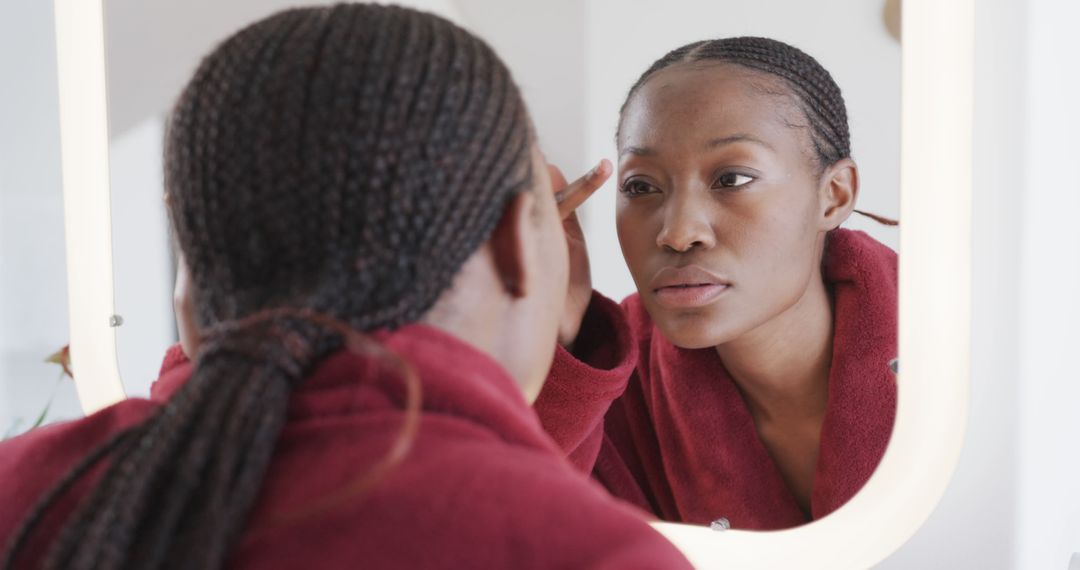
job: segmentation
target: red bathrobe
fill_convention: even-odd
[[[637,294],[618,305],[595,293],[575,345],[575,355],[559,348],[550,377],[535,405],[545,427],[579,468],[591,473],[613,493],[668,521],[707,524],[725,517],[733,528],[759,530],[783,529],[808,522],[758,435],[748,408],[714,348],[687,351],[670,344],[652,323]],[[811,500],[812,519],[821,518],[841,506],[863,486],[882,457],[891,433],[896,407],[896,383],[890,364],[897,355],[897,255],[862,232],[838,230],[831,235],[823,274],[833,295],[835,327],[828,400]]]
[[[323,361],[291,398],[286,423],[246,530],[231,556],[228,567],[268,569],[281,568],[688,568],[688,564],[677,550],[644,522],[639,511],[614,499],[569,464],[543,430],[517,385],[495,361],[448,335],[430,327],[416,325],[378,336],[390,349],[407,356],[423,381],[423,411],[419,436],[406,459],[367,495],[290,526],[265,524],[277,514],[293,512],[359,478],[386,453],[402,424],[404,384],[396,376],[377,372],[372,362],[342,350]],[[32,504],[77,460],[116,431],[142,420],[189,377],[192,367],[174,346],[149,399],[130,399],[80,420],[49,426],[0,444],[0,547],[6,544]],[[39,560],[44,547],[87,490],[90,480],[82,481],[54,508],[27,554],[30,560]]]

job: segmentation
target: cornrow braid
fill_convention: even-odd
[[[826,167],[851,156],[850,137],[846,107],[839,87],[825,68],[814,58],[791,45],[772,39],[757,37],[735,37],[690,43],[671,51],[652,64],[640,77],[630,90],[620,112],[620,118],[634,94],[657,72],[678,63],[707,62],[730,63],[772,75],[781,79],[795,96],[809,123],[811,140],[820,166]]]
[[[191,275],[196,320],[202,330],[217,331],[202,341],[192,375],[169,401],[148,418],[81,460],[32,510],[7,550],[4,567],[16,567],[21,547],[57,498],[97,462],[105,462],[104,473],[53,541],[44,566],[81,569],[220,568],[243,531],[285,420],[289,396],[320,359],[350,342],[343,330],[391,329],[420,319],[448,287],[466,259],[487,240],[514,195],[531,188],[533,133],[521,96],[506,67],[483,41],[442,18],[405,8],[365,4],[286,10],[245,28],[223,42],[202,62],[169,116],[165,149],[165,177],[171,223]],[[372,468],[380,475],[406,452],[416,418],[407,420],[392,457]],[[370,477],[345,490],[348,497],[372,484]],[[401,407],[409,409],[420,401],[411,396]]]

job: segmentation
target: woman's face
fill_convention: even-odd
[[[685,348],[703,348],[727,343],[766,324],[794,306],[805,293],[812,278],[820,278],[820,258],[825,236],[821,176],[811,150],[808,120],[780,79],[731,64],[678,64],[657,73],[636,92],[625,109],[619,135],[617,226],[621,248],[645,307],[664,335],[674,344]]]

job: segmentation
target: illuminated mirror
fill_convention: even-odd
[[[955,463],[961,441],[967,400],[972,9],[969,1],[938,5],[910,0],[903,5],[903,60],[886,3],[846,2],[823,5],[796,2],[648,4],[598,1],[521,9],[491,1],[432,2],[424,7],[444,13],[489,40],[518,76],[549,158],[570,174],[584,171],[593,159],[612,156],[618,108],[637,75],[667,50],[697,39],[737,35],[766,35],[798,45],[829,69],[847,98],[854,156],[861,171],[860,209],[900,220],[919,232],[899,231],[855,217],[848,223],[900,251],[899,403],[893,437],[876,474],[855,498],[825,518],[794,529],[763,533],[669,524],[657,525],[701,567],[863,567],[879,562],[915,531],[940,497]],[[161,351],[175,339],[171,311],[172,262],[160,199],[160,144],[164,113],[201,54],[232,29],[287,4],[274,2],[231,3],[227,11],[210,3],[106,3],[59,0],[55,3],[67,232],[68,272],[69,296],[74,365],[84,408],[91,411],[129,394],[143,394],[155,374]],[[616,299],[633,291],[615,236],[614,181],[581,212],[590,246],[596,288]],[[557,34],[542,22],[574,31],[538,56],[536,43]],[[791,29],[770,29],[764,22],[782,12]],[[843,21],[843,34],[827,30]]]

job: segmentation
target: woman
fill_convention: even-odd
[[[579,467],[594,474],[609,490],[667,520],[761,530],[789,528],[829,514],[853,496],[870,476],[886,448],[895,415],[896,387],[890,365],[896,355],[896,254],[865,234],[838,228],[853,211],[859,187],[858,169],[850,154],[846,108],[835,81],[813,58],[791,46],[764,38],[734,38],[694,43],[672,51],[652,65],[633,86],[622,109],[618,133],[617,229],[622,250],[638,291],[619,306],[590,291],[584,247],[572,249],[570,299],[551,376],[535,406],[545,426]]]
[[[681,555],[635,515],[567,465],[529,408],[547,374],[566,288],[567,256],[555,200],[519,93],[504,65],[483,42],[441,18],[397,7],[353,4],[285,11],[238,32],[205,58],[170,116],[166,147],[166,178],[170,218],[189,272],[195,336],[187,339],[194,363],[173,357],[156,386],[154,400],[127,400],[84,419],[41,429],[0,445],[0,536],[7,546],[4,567],[93,568],[294,568],[687,567]]]

